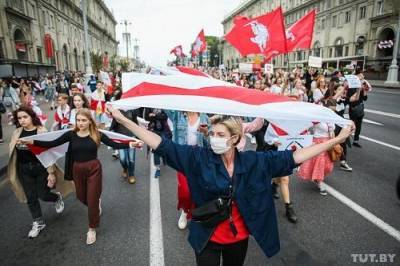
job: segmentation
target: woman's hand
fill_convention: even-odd
[[[56,178],[54,174],[49,174],[47,179],[48,181],[47,186],[50,188],[54,187],[54,186],[56,182]]]
[[[18,139],[16,142],[16,144],[19,144],[17,145],[21,144],[25,145],[30,144],[28,145],[33,145],[33,140],[28,140]]]
[[[119,110],[114,108],[110,105],[107,105],[107,111],[111,114],[113,118],[117,120],[117,122],[122,123],[120,122],[124,121],[125,117]]]
[[[198,131],[202,133],[204,136],[208,136],[208,128],[207,124],[200,124],[199,128],[198,126]]]
[[[130,148],[137,148],[139,149],[143,147],[144,144],[145,143],[139,140],[133,140],[135,141],[130,141],[129,144]]]
[[[351,122],[351,124],[347,126],[342,128],[339,134],[336,138],[338,139],[339,143],[343,143],[350,135],[354,133],[355,129],[355,126],[353,122]]]

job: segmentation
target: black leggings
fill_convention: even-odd
[[[34,220],[38,219],[42,217],[42,213],[40,204],[38,199],[40,198],[41,200],[51,202],[55,202],[58,200],[58,196],[50,191],[50,189],[47,184],[48,171],[38,162],[33,163],[25,163],[17,164],[18,168],[18,176],[21,184],[24,190],[26,196],[29,209]]]
[[[198,266],[220,266],[220,260],[222,255],[223,266],[242,266],[244,263],[247,251],[248,245],[248,237],[247,239],[231,244],[220,244],[213,242],[209,241],[203,251],[199,254],[196,253],[196,261]]]
[[[357,141],[359,140],[359,135],[360,137],[361,130],[363,119],[364,116],[358,117],[353,117],[350,113],[350,119],[354,122],[356,129],[355,128],[354,141],[358,142]]]

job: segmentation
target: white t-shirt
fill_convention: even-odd
[[[330,135],[329,133],[334,131],[335,127],[335,125],[331,123],[318,123],[313,126],[314,132],[314,138],[330,137]]]
[[[274,85],[271,86],[270,92],[276,94],[281,94],[282,92],[282,88],[274,84]]]
[[[195,124],[192,127],[188,122],[187,139],[187,144],[190,145],[197,145],[197,134],[200,123],[200,117],[199,117]]]

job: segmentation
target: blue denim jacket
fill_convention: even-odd
[[[179,144],[187,144],[187,139],[188,121],[187,116],[184,112],[178,111],[168,110],[164,110],[167,115],[172,122],[173,124],[173,141]],[[197,132],[197,145],[202,147],[206,147],[208,144],[207,139],[202,132]],[[200,115],[200,123],[203,124],[203,123],[208,124],[208,116],[202,113]]]
[[[271,190],[271,177],[290,175],[296,166],[293,157],[292,151],[273,151],[263,152],[247,151],[245,152],[237,152],[235,157],[233,179],[236,183],[236,190],[234,199],[249,231],[253,236],[261,248],[268,257],[275,255],[280,249],[278,230],[274,203]],[[219,196],[228,194],[231,180],[220,156],[214,153],[210,149],[201,147],[177,144],[168,139],[164,139],[155,151],[157,155],[165,156],[167,164],[178,171],[182,172],[187,177],[192,199],[196,206],[201,206]],[[196,222],[190,222],[189,227],[189,242],[196,253],[200,253],[208,242],[215,228],[207,228]]]

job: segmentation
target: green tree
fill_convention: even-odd
[[[209,57],[209,66],[213,66],[211,67],[218,66],[219,64],[219,57],[220,55],[218,49],[219,42],[220,42],[218,37],[214,36],[205,36],[206,40],[208,49]]]
[[[99,53],[90,52],[92,67],[92,71],[93,69],[94,73],[97,73],[102,69],[103,65],[102,55]]]
[[[126,58],[121,58],[121,61],[120,59],[119,64],[121,71],[126,72],[127,72],[130,64],[129,60],[125,59]]]

